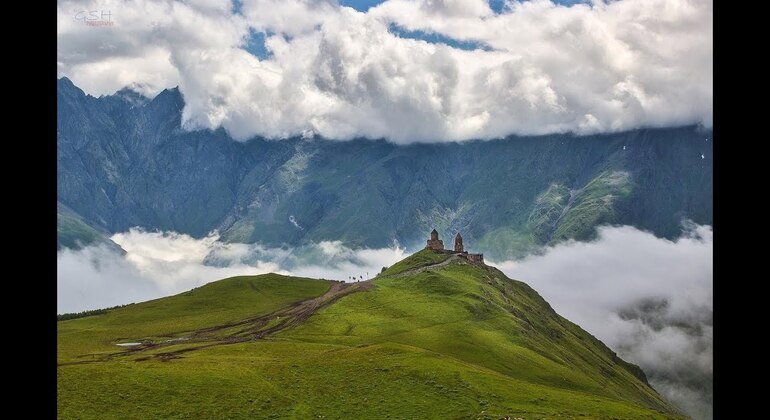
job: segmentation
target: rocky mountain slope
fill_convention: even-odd
[[[459,231],[481,251],[495,259],[521,256],[536,247],[568,239],[589,239],[600,224],[629,224],[669,238],[679,235],[684,219],[707,225],[712,222],[712,133],[693,127],[654,129],[591,136],[555,135],[457,143],[396,145],[380,140],[331,141],[317,138],[277,140],[255,138],[245,143],[233,141],[223,129],[188,131],[180,127],[184,101],[179,89],[166,90],[150,100],[127,89],[99,99],[86,95],[66,78],[58,80],[58,200],[94,228],[116,233],[137,225],[149,229],[173,230],[200,237],[217,228],[226,241],[292,246],[325,240],[340,240],[350,247],[384,247],[397,243],[411,249],[421,246],[421,234],[435,226],[444,237]]]

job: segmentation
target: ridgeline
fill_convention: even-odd
[[[495,268],[453,253],[425,249],[395,264],[369,282],[349,283],[269,274],[223,279],[178,295],[109,310],[102,314],[58,322],[58,404],[59,418],[494,418],[684,418],[650,386],[640,368],[624,361],[597,339],[555,312],[538,293],[522,282],[510,279]]]

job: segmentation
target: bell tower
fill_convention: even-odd
[[[442,251],[444,250],[443,241],[439,240],[438,232],[434,229],[433,230],[430,235],[430,239],[427,242],[426,248],[431,249],[437,251]]]
[[[463,241],[463,239],[459,232],[458,232],[455,238],[455,240],[454,251],[460,253],[464,252]]]

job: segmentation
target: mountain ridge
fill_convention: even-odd
[[[67,80],[59,79],[58,100],[58,199],[91,225],[115,234],[136,226],[147,229],[171,230],[201,238],[216,228],[225,242],[261,243],[266,246],[295,246],[310,242],[338,239],[350,248],[380,248],[397,243],[411,250],[420,247],[419,233],[434,225],[445,236],[461,230],[480,250],[496,260],[522,256],[539,247],[570,239],[591,239],[602,224],[627,224],[671,239],[681,234],[683,221],[712,224],[712,132],[694,127],[642,129],[621,133],[581,136],[569,134],[454,143],[395,145],[382,140],[333,141],[319,138],[272,140],[256,137],[246,142],[235,142],[223,129],[188,131],[181,128],[184,99],[178,88],[167,89],[140,106],[115,95],[93,98]]]
[[[61,416],[98,417],[106,412],[156,417],[198,416],[211,417],[225,412],[231,417],[259,418],[325,416],[337,418],[377,415],[455,418],[550,417],[682,418],[677,410],[651,389],[639,367],[626,362],[584,330],[558,315],[536,291],[487,265],[424,249],[398,263],[399,269],[366,282],[348,283],[271,274],[223,279],[174,296],[131,305],[89,317],[58,322],[59,406]]]

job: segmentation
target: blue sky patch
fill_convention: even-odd
[[[243,2],[242,0],[232,0],[232,13],[238,15],[242,14],[242,10]]]
[[[505,1],[503,0],[490,0],[489,3],[490,8],[497,14],[501,13],[505,5]]]
[[[451,47],[466,50],[477,50],[492,51],[491,47],[483,42],[475,41],[458,40],[438,33],[415,30],[414,31],[405,29],[393,23],[391,23],[388,28],[390,32],[401,38],[424,40],[424,41],[435,44],[444,44]]]
[[[245,50],[255,56],[261,60],[268,59],[272,57],[272,53],[266,48],[265,41],[268,36],[273,34],[267,34],[264,32],[259,32],[250,27],[249,34],[246,45],[244,47]]]
[[[384,2],[384,0],[340,0],[340,5],[347,6],[359,11],[364,12],[368,11],[368,9]],[[502,12],[505,4],[505,0],[489,0],[490,7],[494,12],[498,14]],[[587,0],[552,0],[554,3],[569,6],[580,3],[587,3]],[[240,0],[234,0],[234,2],[240,2]]]
[[[488,51],[493,50],[490,46],[478,41],[458,40],[441,34],[419,30],[410,31],[392,23],[388,26],[390,32],[402,38],[423,40],[430,43],[447,45],[451,47],[466,50],[483,50]],[[266,37],[273,34],[255,31],[252,27],[244,49],[261,60],[271,58],[272,54],[265,45]],[[351,7],[358,11],[365,12],[370,8],[384,2],[384,0],[340,0],[340,5]],[[496,13],[504,12],[505,0],[489,0],[490,8]],[[570,6],[579,3],[586,3],[588,0],[555,0],[554,3]],[[234,14],[242,14],[243,0],[232,0]]]
[[[370,8],[379,4],[385,2],[381,0],[340,0],[341,5],[350,7],[358,11],[365,12]]]

